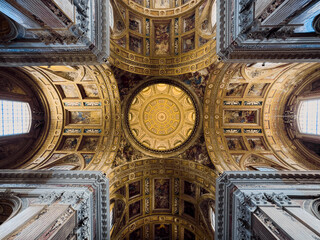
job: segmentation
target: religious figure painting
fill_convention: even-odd
[[[194,34],[188,36],[184,38],[183,37],[182,46],[182,52],[187,52],[193,50],[195,47],[195,39]]]
[[[79,98],[78,91],[76,87],[72,84],[73,85],[60,85],[61,88],[63,92],[65,98]],[[58,84],[57,86],[59,86]]]
[[[129,205],[129,218],[136,217],[134,216],[140,215],[141,211],[141,201],[136,201],[138,202],[135,202]]]
[[[194,29],[195,25],[195,14],[192,15],[188,17],[183,19],[183,26],[184,32],[187,32],[193,29]]]
[[[251,148],[251,149],[256,150],[266,150],[266,147],[261,137],[247,137],[248,142]]]
[[[101,112],[99,111],[70,111],[70,124],[100,124],[101,114]]]
[[[242,138],[238,137],[226,137],[227,145],[230,150],[246,150],[245,146],[243,142]]]
[[[129,20],[129,29],[139,33],[142,33],[142,20],[139,18],[131,14],[130,13]]]
[[[196,190],[196,185],[193,183],[189,183],[191,182],[184,181],[184,194],[188,195],[194,198],[195,198]]]
[[[140,181],[135,181],[137,182],[130,183],[129,186],[129,198],[137,196],[139,196],[141,192],[141,186]]]
[[[224,110],[224,123],[227,124],[258,124],[258,110]]]
[[[90,163],[94,156],[94,154],[86,153],[81,155],[83,156],[83,157],[86,164],[88,165]]]
[[[199,37],[199,47],[200,47],[207,43],[209,40],[201,37]]]
[[[155,224],[154,227],[154,239],[157,240],[171,240],[171,224]]]
[[[113,40],[117,43],[116,44],[124,48],[126,47],[126,37],[124,37],[122,38]]]
[[[226,92],[226,96],[239,97],[243,96],[243,93],[247,84],[239,83],[229,83],[226,90],[227,90]]]
[[[254,83],[256,84],[252,84],[249,89],[247,95],[249,96],[253,96],[258,97],[263,96],[264,93],[268,85],[269,84],[263,83]]]
[[[82,85],[82,87],[84,91],[84,95],[86,95],[83,97],[92,98],[98,98],[99,96],[98,88],[96,84],[86,84]]]
[[[79,150],[83,151],[87,151],[92,152],[96,150],[99,142],[99,137],[83,137]]]
[[[61,147],[61,150],[75,150],[79,140],[79,137],[65,137],[63,140]]]
[[[154,0],[154,8],[170,8],[170,0]]]
[[[166,55],[170,53],[170,23],[168,22],[163,22],[159,23],[159,22],[154,24],[155,34],[155,43],[154,48],[155,55]]]
[[[165,209],[169,210],[170,208],[170,180],[168,179],[154,179],[154,209]]]
[[[129,48],[130,50],[135,52],[136,53],[142,54],[142,40],[143,42],[142,38],[138,37],[137,37],[130,35],[129,38]]]

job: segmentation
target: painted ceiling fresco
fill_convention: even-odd
[[[30,169],[99,170],[107,174],[110,180],[110,187],[112,226],[112,239],[213,239],[215,179],[224,170],[299,170],[320,169],[319,145],[295,132],[295,119],[292,114],[296,111],[299,97],[319,96],[319,65],[315,63],[259,63],[227,64],[220,61],[215,54],[215,1],[201,0],[122,0],[112,2],[114,21],[111,40],[111,55],[108,63],[95,66],[57,66],[23,67],[11,70],[21,72],[10,74],[33,84],[44,105],[42,114],[47,117],[41,144],[31,150],[16,166]],[[8,89],[15,94],[24,95],[24,89],[17,87],[6,77],[0,79],[1,93]],[[0,148],[1,164],[5,165],[8,152],[3,144]]]
[[[178,75],[203,69],[213,63],[215,58],[214,54],[215,42],[215,1],[199,0],[185,1],[181,0],[173,1],[163,0],[145,1],[112,1],[115,17],[115,24],[112,30],[110,63],[124,70],[140,74],[158,76]]]

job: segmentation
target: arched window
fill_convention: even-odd
[[[211,226],[214,231],[215,229],[215,215],[214,211],[212,207],[209,208],[210,214],[209,212]]]
[[[320,135],[320,128],[319,124],[320,118],[320,99],[311,99],[307,100],[302,100],[300,103],[298,110],[297,118],[298,128],[300,132],[300,133],[307,134]]]
[[[111,3],[109,3],[109,23],[112,30],[114,27],[114,14],[113,7]]]
[[[41,144],[45,139],[44,135],[47,130],[48,115],[45,107],[47,103],[41,89],[37,85],[33,78],[29,77],[22,69],[14,68],[0,68],[0,168],[14,168],[31,158],[41,145]]]
[[[29,103],[17,101],[4,100],[0,100],[0,136],[5,136],[18,134],[29,133],[30,131],[31,124],[32,120],[32,117]]]
[[[284,122],[286,126],[288,135],[287,135],[293,142],[298,152],[304,155],[309,159],[320,161],[320,91],[320,79],[317,72],[315,75],[304,81],[292,91],[291,95],[289,95],[284,113]]]

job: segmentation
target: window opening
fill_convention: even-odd
[[[0,125],[0,136],[4,136],[11,135],[27,133],[30,131],[32,119],[30,106],[28,103],[24,102],[13,101],[5,100],[0,100],[0,114],[1,118]]]
[[[320,135],[319,121],[320,119],[320,99],[314,99],[310,100],[305,100],[301,102],[298,113],[298,123],[299,131],[302,133],[309,134]]]

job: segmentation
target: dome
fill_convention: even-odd
[[[125,122],[124,124],[128,137],[132,138],[137,148],[149,155],[163,155],[165,156],[177,154],[177,151],[189,146],[191,141],[199,130],[200,110],[198,104],[197,97],[183,84],[174,80],[164,79],[156,79],[158,80],[149,81],[137,87],[129,97],[126,105],[129,106],[124,110]]]

